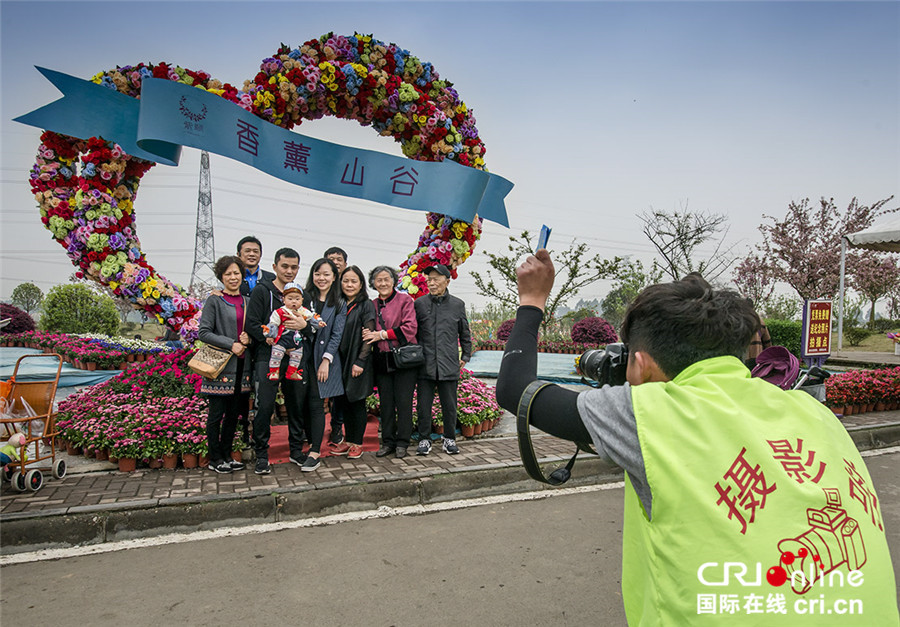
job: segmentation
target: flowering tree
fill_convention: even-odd
[[[875,310],[876,302],[881,298],[888,295],[895,289],[900,278],[900,267],[894,257],[882,256],[870,252],[860,256],[855,266],[851,279],[851,286],[865,296],[872,303],[869,318],[869,324],[874,326],[875,318]]]
[[[573,240],[572,244],[562,253],[550,252],[556,271],[554,286],[547,303],[543,325],[545,329],[553,319],[556,311],[561,304],[577,295],[582,288],[598,280],[616,276],[624,260],[618,256],[611,260],[604,259],[599,256],[589,256],[587,243],[577,243]],[[508,255],[488,253],[490,269],[483,275],[478,272],[472,272],[479,293],[501,305],[516,308],[518,304],[518,294],[516,270],[519,259],[526,255],[533,254],[534,249],[529,231],[523,231],[519,237],[509,236]],[[492,270],[499,276],[495,279]]]
[[[764,310],[768,305],[772,297],[775,285],[774,268],[767,260],[755,253],[749,255],[738,263],[733,272],[733,280],[739,292],[751,301],[758,311]]]
[[[892,200],[892,196],[865,207],[854,197],[845,211],[840,211],[831,199],[822,198],[817,205],[811,205],[809,199],[790,203],[786,214],[781,221],[772,216],[763,216],[772,223],[760,225],[759,229],[764,238],[757,251],[771,266],[773,279],[789,284],[802,299],[831,298],[838,292],[840,272],[840,242],[842,237],[868,228],[880,216],[898,210],[885,208],[886,204]],[[852,275],[862,254],[852,250],[847,253],[847,273]]]

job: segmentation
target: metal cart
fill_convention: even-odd
[[[64,459],[56,459],[56,419],[53,407],[63,361],[62,356],[56,353],[35,355],[24,355],[17,360],[13,375],[9,380],[12,384],[8,400],[11,407],[23,400],[34,410],[35,415],[27,417],[0,418],[0,435],[4,441],[14,433],[21,432],[25,434],[26,440],[20,460],[10,462],[8,476],[13,489],[22,492],[26,490],[37,491],[43,486],[43,471],[50,471],[54,478],[61,479],[66,475],[66,463]],[[17,381],[20,363],[28,359],[49,359],[56,359],[56,372],[52,379],[37,381]]]

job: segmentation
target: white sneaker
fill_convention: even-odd
[[[447,454],[454,455],[459,453],[459,449],[454,439],[448,438],[443,438],[443,443],[442,448],[443,452]]]

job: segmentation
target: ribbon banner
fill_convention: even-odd
[[[504,199],[514,185],[505,178],[450,161],[432,162],[413,160],[311,138],[275,125],[208,91],[163,79],[144,79],[139,100],[85,80],[41,67],[36,68],[64,94],[61,99],[14,119],[21,123],[83,139],[95,136],[119,144],[128,155],[166,165],[177,165],[184,145],[232,158],[292,184],[347,197],[360,198],[392,206],[444,214],[471,223],[476,215],[509,227]]]

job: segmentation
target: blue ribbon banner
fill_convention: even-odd
[[[343,196],[361,198],[392,206],[441,213],[471,223],[476,215],[509,227],[504,199],[514,185],[504,178],[450,161],[424,162],[310,138],[275,125],[208,91],[163,79],[143,79],[140,101],[92,82],[40,67],[36,68],[63,93],[63,98],[15,119],[21,123],[83,139],[94,136],[118,143],[127,154],[165,165],[178,165],[182,144],[231,158],[296,185]]]

